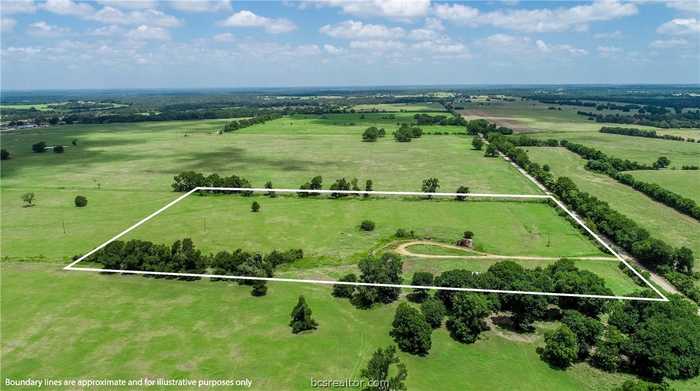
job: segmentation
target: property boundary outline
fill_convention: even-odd
[[[294,282],[331,285],[346,285],[414,289],[419,288],[423,289],[485,293],[518,294],[559,297],[570,297],[640,301],[668,301],[667,297],[645,278],[597,234],[563,204],[548,192],[544,195],[471,193],[439,193],[388,191],[371,191],[284,189],[221,187],[195,187],[98,246],[78,258],[62,269],[68,271],[77,271],[158,276],[181,277],[192,277],[239,280],[258,280],[280,282]],[[74,267],[79,263],[116,240],[142,225],[192,194],[199,191],[263,192],[286,193],[369,195],[411,196],[434,197],[453,197],[462,196],[468,198],[516,199],[523,200],[531,199],[552,200],[556,205],[567,213],[573,220],[587,231],[592,237],[612,254],[655,292],[660,298],[584,294],[578,294],[547,292],[506,290],[478,288],[465,288],[430,286],[420,286],[405,284],[392,284],[338,281],[268,277],[239,276],[208,274],[165,272]]]

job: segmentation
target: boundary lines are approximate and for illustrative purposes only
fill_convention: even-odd
[[[244,280],[258,280],[284,282],[295,282],[332,285],[347,285],[414,289],[419,288],[437,290],[462,291],[484,293],[519,294],[547,296],[649,301],[669,301],[664,295],[593,231],[580,219],[551,194],[541,195],[510,194],[456,193],[434,193],[387,191],[359,191],[325,190],[278,189],[256,188],[197,187],[182,195],[115,236],[80,257],[63,269],[63,270],[93,272],[147,275],[177,277],[193,277]],[[125,235],[197,191],[265,192],[286,193],[342,194],[367,195],[452,197],[461,196],[472,198],[509,199],[520,200],[536,199],[543,200],[551,200],[581,226],[595,239],[655,292],[661,297],[657,298],[563,293],[507,290],[472,288],[458,288],[450,287],[354,282],[267,277],[238,276],[206,274],[163,272],[75,267],[79,263],[109,244]]]

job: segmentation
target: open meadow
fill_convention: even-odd
[[[13,377],[98,378],[180,377],[197,378],[251,378],[254,389],[311,389],[309,378],[356,378],[375,349],[392,343],[389,333],[396,303],[367,310],[358,310],[345,300],[332,298],[328,287],[288,283],[271,283],[267,297],[251,298],[248,288],[224,282],[159,280],[147,278],[58,271],[54,265],[9,262],[3,264],[1,303],[6,314],[0,322],[4,342],[2,346],[2,370]],[[521,334],[496,326],[483,334],[478,342],[466,345],[454,342],[443,327],[433,332],[433,347],[428,358],[398,353],[408,370],[407,387],[412,390],[433,389],[438,383],[441,390],[496,390],[531,389],[556,391],[569,390],[610,390],[632,376],[602,372],[582,362],[565,371],[552,368],[537,357],[536,346],[543,346],[543,333],[557,324],[539,322],[535,333]],[[320,328],[311,334],[294,335],[288,331],[289,312],[300,293],[306,297]],[[700,384],[695,380],[672,383],[677,391],[695,390]],[[509,376],[490,376],[500,372]]]

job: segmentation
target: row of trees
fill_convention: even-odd
[[[547,188],[584,219],[589,227],[600,232],[624,249],[632,254],[649,267],[663,274],[674,270],[688,274],[692,273],[694,262],[694,257],[692,251],[684,247],[675,249],[662,240],[652,237],[649,232],[630,219],[613,209],[606,203],[587,193],[580,190],[572,180],[566,177],[555,178],[551,173],[535,162],[531,162],[525,150],[517,147],[503,136],[491,133],[488,137],[490,143],[543,184]]]
[[[359,278],[353,273],[348,274],[340,278],[339,281],[353,283],[357,282],[381,284],[402,284],[402,267],[403,263],[401,259],[397,254],[389,253],[385,253],[379,257],[369,256],[362,259],[358,265],[361,272]],[[370,308],[377,303],[383,303],[388,304],[398,299],[400,292],[400,288],[388,287],[360,286],[345,284],[335,284],[332,293],[334,297],[345,298],[349,298],[352,304],[359,308]]]
[[[650,126],[662,128],[695,128],[700,126],[700,110],[688,110],[690,111],[671,113],[667,109],[650,106],[641,109],[635,114],[628,115],[622,114],[606,114],[581,111],[577,111],[577,114],[585,116],[589,119],[601,123],[633,124],[636,125]]]
[[[691,142],[695,142],[694,138],[686,138],[678,136],[670,135],[660,135],[654,130],[647,130],[635,128],[609,127],[602,127],[599,131],[601,133],[624,135],[629,136],[662,139],[676,141]]]
[[[259,277],[272,277],[275,267],[303,258],[303,252],[300,248],[286,251],[275,251],[265,254],[248,252],[238,249],[232,252],[222,251],[214,255],[207,255],[198,250],[191,239],[187,238],[182,240],[177,240],[170,246],[140,240],[116,241],[110,243],[102,249],[89,257],[88,261],[103,265],[105,269],[120,270],[132,270],[175,273],[204,274],[208,269],[213,269],[213,274],[222,275]],[[238,283],[253,286],[252,295],[261,296],[266,294],[265,280],[242,280]],[[184,277],[180,279],[193,280],[197,277]]]
[[[648,169],[649,167],[640,163],[610,157],[598,150],[578,144],[573,143],[562,140],[561,145],[587,159],[589,159],[586,165],[587,169],[603,173],[623,184],[633,187],[634,189],[643,193],[651,198],[693,218],[700,220],[700,209],[694,200],[682,196],[658,185],[637,180],[630,174],[619,172],[631,169]],[[670,160],[664,156],[660,156],[657,160],[650,168],[658,169],[666,167],[670,164]]]
[[[421,137],[423,133],[422,129],[416,126],[408,125],[410,124],[403,123],[393,134],[396,141],[401,142],[410,142],[412,139]]]
[[[492,123],[485,119],[475,119],[467,122],[466,127],[467,133],[471,135],[484,134],[492,133],[493,132],[508,135],[513,133],[513,130],[510,128],[498,126],[494,123]]]
[[[224,132],[230,132],[234,131],[265,122],[279,118],[281,116],[278,114],[263,114],[251,118],[247,118],[239,120],[230,121],[225,124],[222,130]]]
[[[223,177],[215,173],[205,176],[204,174],[192,171],[185,171],[175,176],[171,185],[174,191],[179,192],[186,192],[194,189],[198,187],[222,187],[245,188],[250,188],[252,187],[249,181],[245,178],[234,175]],[[243,191],[243,195],[252,195],[252,192],[248,191]]]
[[[467,121],[460,115],[451,115],[453,116],[437,115],[433,116],[425,113],[415,114],[414,119],[417,125],[426,125],[457,126],[467,126]]]

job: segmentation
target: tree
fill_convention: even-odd
[[[372,256],[365,257],[359,262],[358,266],[361,272],[360,281],[367,283],[396,284],[402,284],[402,261],[399,255],[392,253],[384,253],[381,257],[377,258]],[[397,299],[400,293],[400,288],[388,287],[358,286],[353,297],[352,302],[362,308],[369,308],[374,302],[381,302],[387,304]]]
[[[437,191],[440,187],[439,180],[436,178],[427,178],[423,180],[421,190],[422,188],[422,192],[427,193],[433,193]],[[433,197],[429,195],[428,198],[429,198]]]
[[[368,380],[367,382],[368,386],[362,389],[366,391],[399,391],[407,389],[404,383],[407,377],[407,370],[405,366],[400,360],[396,354],[396,347],[393,345],[384,349],[380,348],[373,353],[372,357],[368,363],[367,368],[361,370],[361,377]],[[390,378],[389,375],[391,365],[396,365],[397,370],[396,375]]]
[[[362,140],[366,142],[376,142],[379,137],[379,132],[377,128],[375,127],[369,127],[363,132],[362,136]]]
[[[657,169],[665,168],[665,167],[669,166],[671,162],[670,161],[667,157],[663,156],[660,156],[653,165],[654,168]]]
[[[254,280],[253,285],[253,287],[251,291],[251,295],[256,297],[265,296],[267,292],[266,280]]]
[[[254,213],[259,211],[260,209],[260,204],[256,201],[254,201],[251,205],[251,211],[254,212]]]
[[[274,198],[276,197],[276,193],[273,191],[269,190],[266,194],[268,196],[272,198]],[[271,181],[267,181],[264,186],[267,189],[272,189],[273,187],[273,186]]]
[[[35,153],[41,153],[45,152],[46,148],[46,143],[42,141],[43,142],[39,142],[32,145],[32,151]]]
[[[591,348],[597,341],[604,329],[604,327],[602,323],[596,319],[588,317],[575,310],[565,310],[561,320],[563,324],[567,325],[572,332],[576,335],[577,343],[579,348],[578,355],[579,358],[583,358],[587,356]]]
[[[446,310],[444,304],[439,300],[435,298],[430,298],[421,303],[421,311],[426,320],[431,326],[433,328],[438,328],[441,326],[444,316],[445,318]]]
[[[414,273],[412,280],[411,285],[418,286],[431,286],[433,283],[434,277],[432,273],[428,272],[423,272],[419,271]],[[428,297],[428,293],[427,289],[421,288],[415,288],[413,293],[410,296],[411,300],[418,302],[424,302]]]
[[[28,192],[30,193],[24,193],[21,197],[25,204],[25,207],[30,207],[34,205],[33,201],[34,203],[35,196],[33,192]]]
[[[489,306],[488,301],[481,295],[465,292],[457,292],[452,299],[452,309],[446,325],[452,337],[457,340],[464,343],[472,343],[476,341],[481,331],[486,331],[488,327],[484,319],[491,312]]]
[[[87,202],[87,198],[81,195],[79,195],[75,197],[74,202],[76,207],[83,207],[87,206],[88,200]]]
[[[365,190],[366,192],[370,192],[373,191],[373,183],[371,179],[367,179],[365,185]],[[370,194],[366,193],[364,195],[365,199],[366,198],[370,196]]]
[[[369,220],[363,220],[360,225],[361,230],[366,231],[373,231],[375,228],[375,224],[373,221]]]
[[[480,136],[476,135],[478,136],[474,136],[472,141],[472,145],[475,150],[482,150],[484,143]]]
[[[620,356],[622,349],[626,342],[625,336],[614,326],[609,326],[604,336],[596,345],[595,351],[592,355],[590,361],[593,366],[609,372],[614,372],[619,369],[621,362],[621,358]]]
[[[10,158],[10,152],[5,149],[0,149],[0,160],[9,160]]]
[[[579,349],[575,335],[568,326],[563,325],[556,330],[545,334],[545,346],[541,352],[542,358],[553,366],[561,368],[565,368],[571,365],[577,358]]]
[[[292,332],[296,334],[303,331],[316,329],[318,326],[317,322],[313,320],[311,316],[312,312],[305,300],[304,296],[299,296],[298,303],[294,308],[291,314],[291,318],[290,327],[292,327]]]
[[[427,355],[431,347],[431,337],[432,329],[421,312],[406,303],[401,303],[397,308],[394,320],[392,324],[393,328],[390,333],[401,350],[412,354],[423,355]]]
[[[468,187],[464,186],[460,186],[456,191],[457,194],[467,194],[471,191],[470,190]],[[464,201],[466,198],[466,196],[465,196],[458,195],[454,198],[459,201]]]
[[[673,388],[669,386],[669,384],[665,382],[659,383],[653,383],[642,380],[626,380],[622,385],[613,391],[673,391]]]
[[[472,231],[466,230],[468,231],[464,231],[463,236],[464,239],[472,239],[474,237],[474,233]]]
[[[413,138],[411,130],[407,127],[401,126],[394,134],[395,140],[399,142],[410,142]]]
[[[55,145],[53,148],[53,152],[56,153],[62,153],[64,152],[64,148],[63,145]]]
[[[77,146],[78,142],[78,139],[73,139],[71,142],[73,146]]]
[[[674,251],[673,257],[676,269],[687,274],[691,274],[693,270],[694,264],[694,256],[692,250],[686,247],[680,247]]]
[[[484,157],[494,157],[498,156],[498,150],[493,144],[489,144],[486,149]]]
[[[332,294],[334,297],[345,298],[351,298],[355,290],[355,285],[338,284],[334,284],[333,287]],[[350,273],[338,279],[341,282],[356,282],[357,278],[354,273]]]

